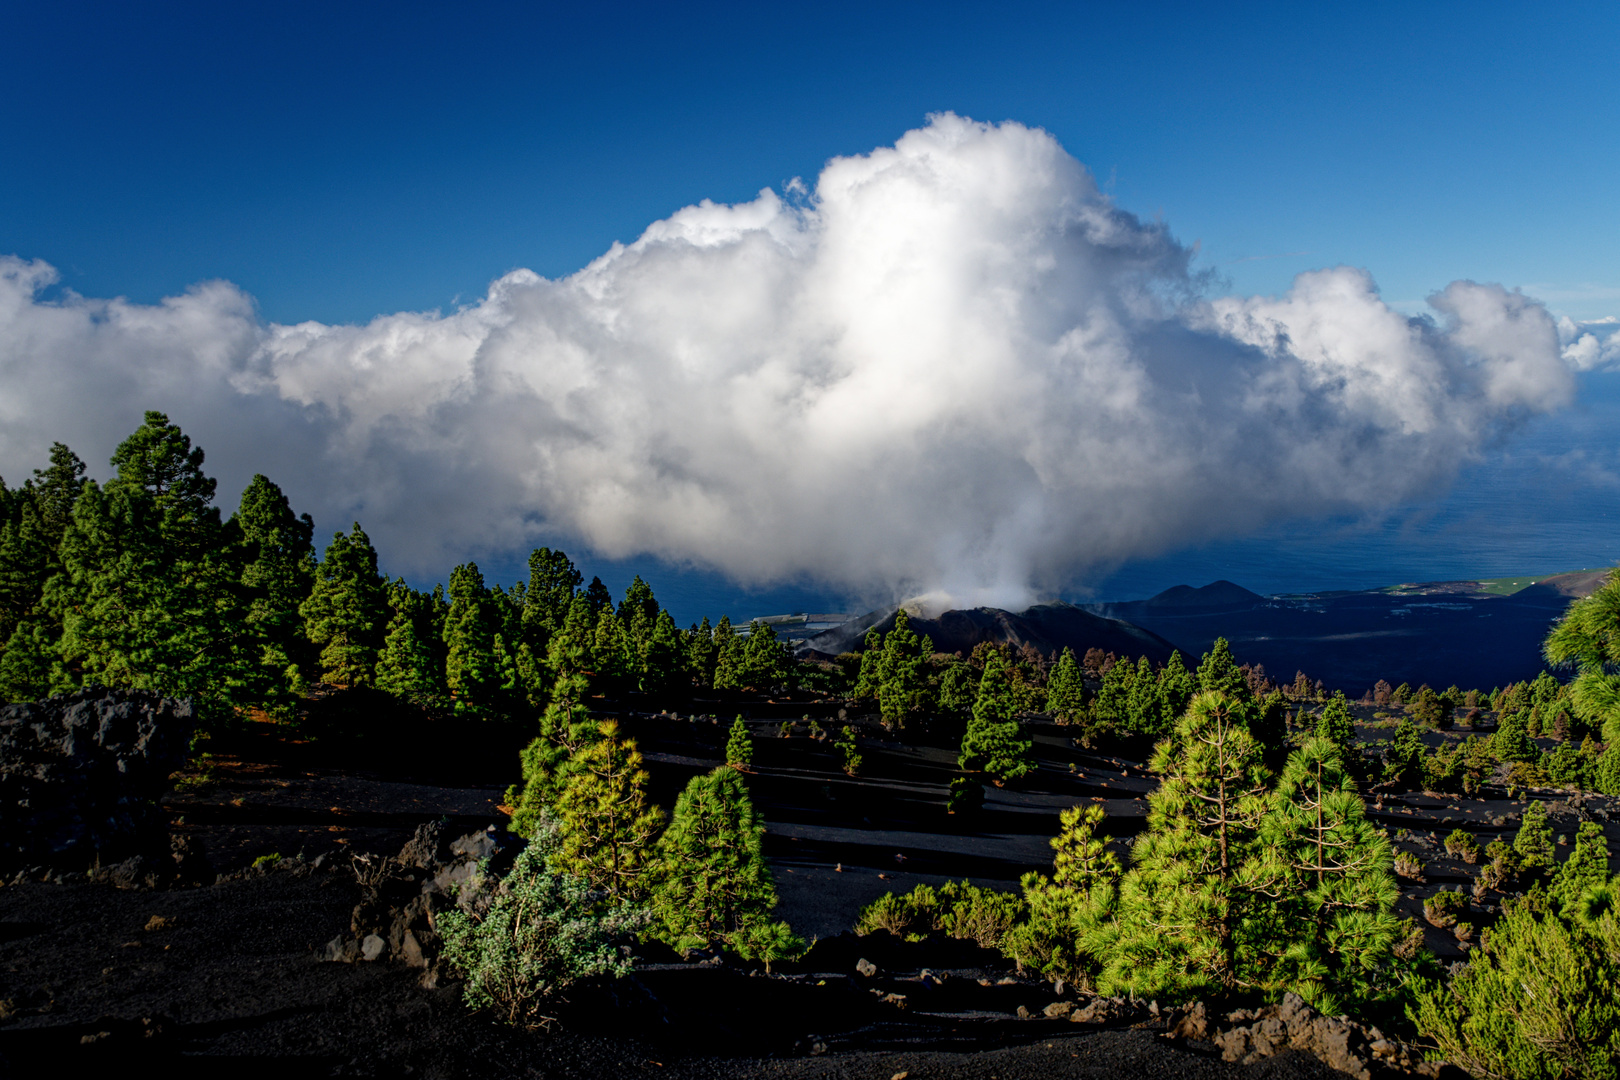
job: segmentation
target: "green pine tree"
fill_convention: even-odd
[[[1029,918],[1014,929],[1004,944],[1004,951],[1026,968],[1032,968],[1046,975],[1084,985],[1095,965],[1080,946],[1108,916],[1122,866],[1097,833],[1106,815],[1101,805],[1068,807],[1059,814],[1060,834],[1051,841],[1055,854],[1052,878],[1036,873],[1024,874],[1021,884]]]
[[[748,771],[751,765],[753,754],[753,744],[748,728],[742,716],[738,714],[730,730],[725,752],[727,766],[742,771]]]
[[[882,646],[883,636],[875,628],[868,631],[864,639],[856,681],[851,695],[858,700],[876,700],[881,686],[880,668],[882,659]]]
[[[642,647],[640,661],[640,688],[646,692],[666,691],[690,684],[686,666],[685,647],[681,634],[668,610],[660,610],[654,619],[651,631]]]
[[[1421,785],[1424,779],[1425,747],[1415,725],[1408,719],[1402,718],[1397,726],[1394,735],[1387,748],[1383,773],[1385,780],[1412,787]]]
[[[437,704],[447,696],[448,688],[444,682],[442,670],[427,642],[422,640],[409,607],[397,604],[393,611],[375,669],[375,684],[377,688],[407,701],[426,706]]]
[[[1602,740],[1609,744],[1620,743],[1620,569],[1610,573],[1603,585],[1587,597],[1573,601],[1560,621],[1553,627],[1544,644],[1544,654],[1550,665],[1575,668],[1577,674],[1567,691],[1569,707],[1580,720],[1601,732]]]
[[[592,654],[595,661],[595,673],[599,680],[616,684],[624,683],[637,677],[638,660],[635,644],[623,622],[610,607],[602,610],[597,619],[592,644]]]
[[[886,725],[903,728],[907,715],[926,708],[928,687],[925,666],[933,651],[932,640],[925,636],[920,637],[909,628],[909,618],[902,608],[896,612],[894,628],[884,637],[876,667],[877,691],[881,714]]]
[[[1237,664],[1226,639],[1222,636],[1214,642],[1209,653],[1205,654],[1196,673],[1200,692],[1213,692],[1223,694],[1235,704],[1242,705],[1252,701],[1253,695],[1246,677]]]
[[[537,655],[545,655],[552,638],[566,622],[572,604],[583,580],[582,575],[563,551],[542,547],[531,552],[528,562],[530,574],[525,593],[522,614],[523,639]]]
[[[763,853],[764,822],[755,810],[739,772],[723,767],[692,779],[678,799],[668,828],[658,842],[661,865],[652,903],[661,938],[683,953],[721,943],[748,959],[773,959],[793,953],[800,945],[784,925],[770,920],[778,898]]]
[[[621,740],[616,720],[601,721],[595,740],[583,744],[572,756],[566,781],[557,798],[556,814],[559,825],[554,863],[557,869],[580,878],[619,899],[639,899],[647,893],[646,878],[655,861],[654,842],[663,823],[663,811],[647,803],[646,790],[648,778],[633,740]]]
[[[1048,679],[1046,709],[1061,724],[1079,724],[1086,718],[1085,707],[1085,691],[1081,668],[1071,648],[1064,647]]]
[[[314,587],[300,608],[308,638],[318,649],[322,680],[347,687],[373,684],[377,659],[389,619],[384,581],[378,571],[376,551],[357,521],[348,535],[336,533],[318,568]]]
[[[538,827],[555,805],[581,758],[581,751],[601,737],[600,724],[592,719],[583,701],[589,685],[586,674],[577,673],[558,675],[540,724],[540,733],[520,754],[521,782],[506,789],[505,802],[512,810],[510,830],[525,837]]]
[[[87,465],[64,443],[54,442],[50,454],[50,464],[47,468],[34,470],[33,479],[25,485],[37,514],[48,545],[53,549],[57,546],[71,521],[73,506],[82,490]]]
[[[1104,959],[1098,990],[1184,999],[1213,991],[1230,992],[1245,978],[1248,945],[1243,933],[1253,904],[1240,875],[1257,848],[1259,824],[1267,808],[1268,775],[1261,762],[1262,748],[1246,728],[1240,703],[1216,691],[1196,695],[1172,736],[1159,743],[1150,767],[1164,778],[1149,798],[1148,826],[1133,848],[1133,867],[1120,879],[1116,918],[1097,931],[1087,949]]]
[[[736,677],[739,685],[764,690],[786,683],[792,671],[792,657],[790,647],[778,638],[773,627],[767,623],[756,621],[751,624],[749,634],[743,643],[741,661]]]
[[[504,646],[501,599],[487,587],[475,562],[454,567],[449,582],[450,607],[444,627],[446,655],[445,680],[453,698],[455,710],[463,715],[488,717],[504,713],[512,704],[505,686],[514,679],[513,673],[502,669],[511,663],[496,646],[499,640]]]
[[[1342,691],[1335,691],[1333,695],[1324,705],[1314,731],[1315,737],[1328,739],[1338,749],[1341,759],[1347,763],[1357,760],[1355,727],[1352,713]]]
[[[1030,755],[1031,743],[1020,738],[1020,727],[1015,716],[1011,689],[1000,652],[992,651],[987,656],[972,714],[962,741],[958,762],[963,771],[986,773],[998,786],[1032,772],[1036,766]]]
[[[1585,895],[1590,891],[1607,884],[1610,878],[1608,867],[1609,855],[1607,842],[1602,825],[1596,822],[1586,821],[1578,823],[1574,850],[1553,876],[1548,891],[1550,899],[1565,913],[1573,915]]]
[[[266,698],[279,698],[285,703],[303,688],[306,668],[313,677],[316,656],[305,630],[300,608],[312,592],[318,568],[313,544],[313,523],[309,515],[295,516],[282,490],[265,476],[256,474],[243,493],[238,511],[230,520],[240,537],[242,565],[240,580],[247,602],[246,625],[258,648]]]
[[[1138,661],[1126,699],[1126,712],[1125,729],[1133,734],[1164,735],[1168,729],[1159,727],[1161,716],[1157,680],[1148,657],[1143,656]]]
[[[1532,799],[1527,805],[1521,817],[1520,827],[1514,841],[1513,850],[1519,864],[1527,870],[1549,871],[1555,864],[1553,833],[1544,804]]]
[[[701,688],[708,689],[713,687],[717,657],[717,651],[715,642],[716,632],[705,615],[700,623],[689,629],[684,638],[684,654],[687,676]],[[723,620],[729,631],[729,621]]]
[[[1177,721],[1184,715],[1197,689],[1193,674],[1187,670],[1179,651],[1173,651],[1169,659],[1159,673],[1157,685],[1160,714],[1160,724],[1159,731],[1166,732],[1173,730]]]
[[[1380,980],[1401,931],[1393,910],[1399,893],[1393,872],[1393,853],[1387,837],[1365,814],[1365,805],[1333,739],[1315,736],[1289,757],[1268,802],[1259,830],[1260,852],[1243,874],[1245,888],[1273,901],[1267,923],[1276,928],[1269,943],[1262,943],[1255,953],[1271,953],[1270,978],[1274,990],[1294,990],[1321,1011],[1336,1015],[1355,1001],[1372,997]]]
[[[977,693],[972,666],[958,659],[951,659],[940,674],[937,696],[938,708],[945,714],[952,717],[962,717],[970,715]]]
[[[1091,705],[1091,716],[1094,728],[1098,734],[1127,730],[1130,722],[1130,703],[1136,682],[1137,666],[1120,657],[1102,674],[1101,685]]]
[[[56,648],[56,633],[48,626],[24,619],[15,626],[0,656],[0,701],[7,702],[33,701],[72,689],[72,677],[62,663]]]

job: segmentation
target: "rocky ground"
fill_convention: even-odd
[[[817,945],[802,964],[766,973],[719,962],[686,964],[650,949],[631,980],[579,988],[548,1033],[522,1034],[465,1011],[455,981],[411,965],[396,930],[375,961],[361,959],[356,907],[365,898],[355,856],[394,857],[424,823],[439,823],[445,838],[502,823],[499,801],[512,769],[506,754],[406,754],[342,760],[262,724],[181,774],[162,802],[172,831],[211,859],[210,885],[149,889],[137,881],[21,874],[0,892],[0,1063],[25,1076],[34,1065],[161,1058],[172,1071],[284,1072],[290,1064],[318,1075],[599,1076],[611,1075],[840,1077],[1317,1076],[1334,1072],[1318,1057],[1295,1048],[1330,1036],[1356,1044],[1361,1061],[1379,1065],[1376,1031],[1328,1032],[1273,1016],[1211,1017],[1200,1033],[1146,1002],[1101,1005],[1013,971],[1002,959],[968,946],[915,946],[849,934],[860,907],[884,892],[961,877],[1010,890],[1024,871],[1046,867],[1059,809],[1085,799],[1106,805],[1112,839],[1122,847],[1143,826],[1149,778],[1132,755],[1091,753],[1057,725],[1032,724],[1042,769],[1016,792],[989,788],[982,812],[947,816],[942,800],[955,763],[952,733],[911,730],[902,738],[865,725],[861,776],[844,775],[834,746],[809,735],[807,711],[832,724],[837,709],[790,701],[695,701],[678,715],[618,706],[621,721],[647,754],[656,799],[667,806],[689,776],[719,764],[730,717],[744,711],[757,738],[750,788],[769,823],[768,851],[781,895],[780,913]],[[1437,889],[1469,887],[1480,868],[1447,857],[1440,844],[1461,823],[1487,840],[1513,833],[1524,803],[1489,787],[1477,799],[1390,792],[1373,814],[1426,862],[1426,882],[1404,882],[1403,913],[1421,917],[1422,901]],[[1583,818],[1608,820],[1608,801],[1542,793],[1562,834]],[[1449,931],[1427,926],[1428,945],[1445,958],[1460,960],[1469,946]],[[1496,898],[1486,895],[1467,919],[1488,924]]]

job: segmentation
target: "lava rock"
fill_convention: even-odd
[[[0,804],[8,809],[0,819],[0,875],[41,865],[75,871],[94,866],[113,868],[136,856],[151,860],[152,865],[121,869],[122,880],[132,881],[173,877],[167,823],[158,801],[169,786],[169,775],[184,764],[196,720],[190,703],[146,691],[95,689],[0,708]]]

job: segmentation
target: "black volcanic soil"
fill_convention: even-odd
[[[518,1033],[464,1010],[455,984],[424,990],[413,969],[322,962],[322,945],[345,929],[357,895],[349,852],[395,853],[419,823],[443,819],[470,830],[503,820],[497,804],[515,766],[501,741],[458,740],[452,753],[358,753],[341,762],[266,725],[215,754],[211,780],[188,782],[165,800],[176,830],[203,841],[223,879],[207,888],[123,892],[104,885],[27,883],[0,888],[0,1073],[13,1075],[152,1059],[172,1073],[285,1074],[290,1065],[314,1075],[797,1077],[864,1077],[1321,1076],[1329,1072],[1313,1058],[1290,1055],[1244,1070],[1149,1032],[1016,1018],[1020,1006],[1037,1015],[1054,997],[1051,985],[1017,976],[1001,958],[964,944],[916,946],[847,934],[861,906],[885,892],[962,877],[1012,890],[1022,872],[1047,868],[1059,810],[1080,800],[1101,801],[1119,849],[1143,825],[1150,780],[1131,758],[1083,751],[1058,725],[1032,723],[1041,770],[1017,792],[988,789],[985,809],[969,819],[943,813],[944,787],[954,771],[955,731],[910,730],[903,742],[868,724],[861,778],[844,776],[831,743],[811,739],[801,718],[788,739],[776,736],[781,720],[814,713],[830,724],[836,705],[737,698],[694,702],[677,717],[604,701],[646,753],[656,798],[667,807],[689,776],[719,764],[730,717],[744,712],[757,737],[750,789],[770,825],[766,845],[781,895],[780,913],[816,945],[803,963],[768,974],[727,964],[672,963],[653,948],[628,981],[577,988],[549,1033]],[[1478,869],[1446,858],[1439,842],[1460,822],[1489,837],[1511,834],[1522,806],[1493,788],[1478,800],[1389,794],[1375,815],[1428,863],[1428,883],[1403,886],[1402,914],[1416,914],[1434,889],[1469,885]],[[1609,813],[1606,800],[1553,804],[1556,831],[1572,834],[1575,817]],[[1463,955],[1451,935],[1432,930],[1428,943],[1445,958]],[[924,966],[948,977],[932,990],[916,978]],[[875,980],[854,973],[863,956],[883,969]],[[283,855],[274,869],[253,871],[255,858]],[[886,992],[906,995],[904,1009],[881,1000]],[[1487,924],[1489,910],[1463,916]],[[146,930],[153,915],[169,925]]]

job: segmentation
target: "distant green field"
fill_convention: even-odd
[[[1494,595],[1512,595],[1522,589],[1546,579],[1560,574],[1581,572],[1590,568],[1581,568],[1581,571],[1564,570],[1546,574],[1510,577],[1482,580],[1478,582],[1483,592]]]
[[[1529,574],[1491,579],[1475,579],[1472,583],[1478,586],[1478,592],[1499,596],[1510,596],[1530,586],[1560,575],[1586,572],[1590,567],[1577,570],[1564,570],[1539,574]],[[1406,585],[1388,586],[1376,591],[1397,595],[1435,592],[1435,586],[1449,584],[1431,582]]]

